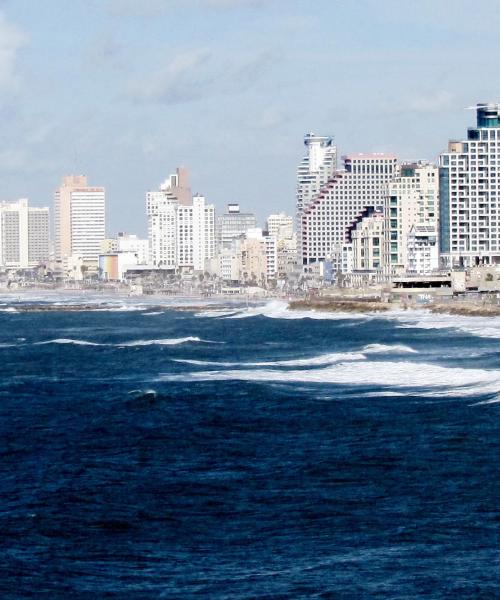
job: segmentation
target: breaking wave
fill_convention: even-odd
[[[121,347],[134,347],[155,345],[159,345],[172,346],[189,343],[207,343],[205,344],[215,343],[208,340],[203,340],[199,337],[187,336],[189,337],[175,338],[158,339],[146,340],[137,340],[115,344],[116,346]]]
[[[59,338],[40,342],[35,342],[34,346],[35,345],[59,344],[69,344],[87,346],[100,346],[105,344],[100,344],[95,342],[91,342],[86,340],[82,340],[66,338]]]
[[[500,394],[500,374],[499,370],[471,369],[447,367],[429,363],[404,362],[382,362],[360,361],[355,363],[343,362],[334,363],[324,368],[307,370],[247,369],[193,372],[180,375],[161,375],[159,381],[182,381],[186,380],[203,381],[220,381],[235,380],[257,382],[271,382],[288,383],[299,382],[303,384],[337,384],[349,386],[380,386],[383,391],[387,388],[418,391],[421,396],[447,396],[456,395],[469,396],[481,394]]]

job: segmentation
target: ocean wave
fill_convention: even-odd
[[[106,344],[101,344],[94,342],[84,340],[65,338],[56,338],[58,339],[46,340],[48,341],[35,342],[34,345],[60,344],[71,344],[75,345],[94,346],[101,346]]]
[[[152,312],[145,312],[144,311],[143,316],[155,316],[164,314],[164,311],[154,311]]]
[[[363,313],[323,312],[312,310],[290,310],[286,301],[274,300],[262,305],[253,306],[242,309],[233,314],[225,317],[229,319],[238,319],[255,317],[260,316],[276,319],[287,319],[294,320],[301,319],[334,320],[357,319],[371,319],[373,315]]]
[[[349,362],[363,360],[367,359],[362,353],[345,352],[347,353],[332,353],[301,359],[297,359],[270,361],[248,362],[226,362],[208,361],[185,359],[175,359],[176,362],[201,366],[241,367],[243,368],[250,367],[291,367],[322,366],[332,364],[338,362]]]
[[[403,328],[434,329],[454,329],[467,334],[487,338],[500,339],[500,318],[495,316],[488,317],[482,316],[469,316],[438,314],[423,310],[399,311],[392,317],[399,322],[399,327]]]
[[[366,345],[361,351],[365,354],[394,353],[417,353],[417,351],[409,346],[401,344],[388,345],[384,344],[375,343]]]
[[[432,397],[457,395],[466,396],[481,394],[500,394],[500,371],[494,370],[446,367],[429,363],[419,363],[403,361],[383,362],[360,361],[353,364],[340,362],[323,368],[307,370],[246,369],[219,371],[206,371],[175,375],[166,374],[159,377],[160,381],[225,381],[234,380],[258,382],[269,382],[313,384],[337,384],[349,386],[380,386],[382,390],[386,388],[418,391],[419,395]]]
[[[167,346],[184,344],[189,343],[201,343],[210,344],[214,342],[208,340],[204,340],[198,337],[188,336],[189,337],[175,338],[158,339],[146,340],[137,340],[115,344],[118,347],[135,347],[155,345],[165,345]]]

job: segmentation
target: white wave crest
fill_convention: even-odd
[[[310,318],[308,319],[329,320],[362,319],[368,319],[372,318],[372,314],[339,312],[321,312],[314,310],[290,310],[286,301],[274,300],[262,305],[254,306],[243,309],[225,318],[233,319],[237,319],[261,316],[276,319],[288,319],[292,320]]]
[[[137,340],[115,344],[119,347],[134,347],[156,345],[160,345],[171,346],[189,343],[214,343],[207,340],[203,340],[198,337],[188,336],[190,337],[174,338],[161,339],[143,340]]]
[[[457,395],[466,396],[481,394],[500,394],[500,370],[470,369],[440,366],[435,364],[412,362],[378,362],[360,361],[355,363],[340,362],[321,369],[303,370],[246,369],[237,370],[193,372],[181,375],[161,375],[160,381],[183,381],[187,380],[210,381],[238,380],[245,381],[315,384],[334,384],[364,386],[379,386],[383,389],[387,388],[400,389],[404,391],[415,390],[420,395],[434,397]]]
[[[361,351],[365,354],[393,353],[417,353],[416,350],[408,346],[402,344],[398,344],[390,345],[374,343],[375,344],[370,344],[364,347]]]
[[[399,311],[394,314],[394,318],[400,323],[400,327],[405,328],[432,329],[454,329],[473,336],[488,338],[500,339],[500,318],[493,316],[469,316],[438,314],[423,310],[412,310],[410,311]]]
[[[34,345],[58,344],[69,344],[87,346],[100,346],[105,344],[100,344],[95,342],[91,342],[86,340],[82,340],[66,338],[59,338],[40,342],[36,342]]]
[[[150,312],[145,312],[144,311],[143,316],[155,316],[164,314],[164,312],[162,311],[154,311]]]
[[[283,367],[322,366],[332,364],[339,362],[349,362],[363,360],[367,358],[361,353],[346,352],[348,353],[335,353],[325,354],[308,358],[272,361],[248,362],[224,362],[208,361],[185,359],[176,359],[176,362],[202,366],[242,367]]]

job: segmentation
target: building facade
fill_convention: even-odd
[[[200,195],[191,196],[191,202],[186,204],[186,197],[181,201],[173,195],[171,187],[163,186],[159,191],[147,192],[146,197],[146,206],[148,222],[149,262],[154,266],[170,270],[195,271],[203,271],[205,267],[205,261],[212,258],[215,254],[215,210],[213,205],[207,204],[205,198]]]
[[[354,154],[343,157],[344,170],[335,172],[321,190],[304,208],[301,220],[300,251],[303,265],[307,266],[340,255],[345,242],[349,226],[368,207],[383,207],[388,184],[396,172],[398,160],[393,155],[378,153],[376,154]]]
[[[468,129],[466,139],[461,141],[450,141],[447,152],[442,153],[440,157],[440,250],[443,266],[450,268],[471,267],[482,264],[500,264],[500,103],[481,103],[476,105],[476,126]]]
[[[82,256],[85,262],[97,264],[102,242],[105,238],[105,189],[101,187],[89,187],[85,176],[69,176],[64,178],[60,187],[56,190],[54,198],[54,228],[56,260],[60,261],[73,254]]]
[[[389,183],[385,203],[384,269],[387,275],[404,273],[410,269],[408,252],[410,231],[417,231],[429,231],[429,256],[435,256],[431,251],[431,246],[435,245],[438,235],[439,197],[439,170],[436,166],[424,161],[414,163],[403,163],[393,180]],[[439,265],[437,260],[433,266],[433,270],[439,269]],[[424,237],[419,237],[419,244],[424,242]],[[418,264],[413,259],[412,268]]]
[[[15,202],[0,202],[0,266],[14,268],[28,268],[47,263],[49,259],[49,208],[43,208],[29,207],[28,199],[22,199]]]
[[[243,235],[249,230],[257,226],[257,221],[254,213],[245,213],[241,212],[239,203],[228,204],[226,212],[217,217],[217,251],[219,252],[225,249],[230,249],[234,241]]]

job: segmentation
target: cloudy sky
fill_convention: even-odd
[[[63,174],[86,173],[93,184],[107,187],[109,234],[121,230],[145,234],[144,195],[182,163],[190,168],[194,192],[204,193],[221,211],[226,203],[236,201],[262,218],[273,208],[293,213],[295,168],[302,154],[302,135],[309,131],[334,136],[340,152],[392,151],[402,158],[436,158],[450,137],[461,137],[475,116],[464,108],[479,101],[500,101],[500,15],[497,1],[443,0],[133,0],[0,0],[0,200],[28,197],[34,205],[51,205],[53,190]]]

